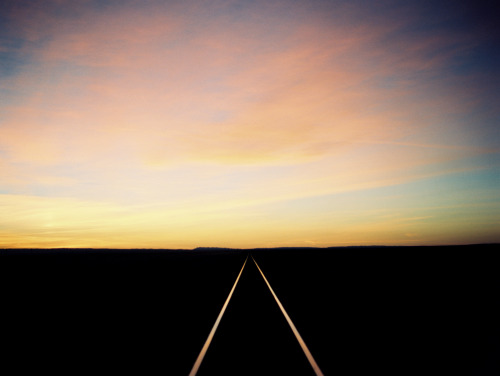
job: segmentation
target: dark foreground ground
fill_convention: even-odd
[[[241,250],[155,251],[71,250],[0,250],[0,263],[2,283],[2,370],[10,369],[9,376],[48,372],[52,375],[99,374],[188,375],[248,253]],[[325,375],[358,375],[380,373],[385,375],[434,374],[500,375],[500,311],[498,305],[500,290],[499,257],[493,246],[466,246],[460,247],[292,249],[252,250],[253,254]],[[198,375],[315,375],[253,262],[248,262]]]

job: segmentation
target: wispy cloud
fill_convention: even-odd
[[[138,205],[178,206],[186,225],[197,222],[202,208],[230,213],[239,208],[344,192],[374,189],[439,176],[445,179],[450,173],[485,168],[484,159],[498,159],[497,136],[491,124],[498,111],[483,109],[491,96],[491,88],[482,89],[475,81],[483,72],[471,64],[464,75],[464,62],[484,45],[477,32],[454,26],[458,16],[455,11],[449,14],[450,20],[441,19],[433,6],[387,3],[358,5],[350,2],[312,3],[274,2],[141,2],[47,1],[37,4],[22,1],[7,7],[4,27],[9,43],[0,42],[0,50],[17,68],[2,71],[0,115],[0,190],[10,195],[20,195],[19,208],[26,197],[53,197],[134,208],[143,220],[133,217],[137,223],[167,223],[165,217],[138,209]],[[99,224],[100,209],[89,204],[92,220]],[[75,233],[86,226],[75,220]],[[303,239],[317,241],[304,234]]]

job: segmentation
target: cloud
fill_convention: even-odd
[[[383,24],[373,20],[361,25],[337,26],[331,21],[298,7],[298,20],[283,17],[272,7],[273,13],[263,16],[259,7],[247,9],[246,18],[240,20],[237,12],[231,13],[222,2],[208,18],[203,16],[210,10],[192,6],[167,8],[162,12],[152,5],[140,9],[129,4],[122,8],[97,9],[81,4],[74,13],[80,16],[60,19],[40,8],[26,10],[44,15],[28,23],[28,14],[17,18],[40,32],[39,40],[47,40],[31,50],[33,62],[39,68],[32,74],[20,75],[17,87],[24,91],[29,79],[33,88],[27,96],[23,108],[6,109],[4,147],[14,160],[47,163],[63,160],[75,163],[94,163],[98,160],[134,160],[156,167],[184,161],[212,161],[220,163],[278,163],[292,159],[305,161],[338,152],[337,146],[375,135],[396,139],[421,127],[425,116],[417,113],[430,101],[421,98],[421,90],[431,91],[428,85],[412,88],[408,85],[380,88],[380,82],[392,77],[404,76],[418,68],[439,70],[444,60],[426,62],[426,55],[449,43],[444,36],[406,44],[404,39],[392,37],[402,22]],[[389,38],[389,47],[380,43]]]
[[[475,64],[463,75],[464,64],[483,44],[479,34],[454,26],[455,11],[446,20],[427,5],[381,3],[362,7],[351,2],[196,2],[143,2],[45,1],[40,5],[22,1],[8,5],[4,27],[9,43],[0,42],[2,54],[17,63],[16,69],[4,69],[0,86],[0,153],[1,191],[26,196],[64,197],[83,202],[104,202],[133,207],[138,205],[179,206],[178,215],[195,224],[200,211],[237,210],[276,202],[393,185],[484,167],[482,160],[498,155],[494,130],[495,108],[485,111],[487,90],[474,80],[482,74]],[[168,222],[161,214],[147,211],[133,220]],[[75,220],[74,228],[85,226]],[[315,240],[305,234],[301,239]],[[89,204],[97,214],[101,210]]]

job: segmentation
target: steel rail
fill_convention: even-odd
[[[248,259],[248,254],[241,269],[231,290],[224,304],[206,341],[194,364],[189,376],[195,376],[201,364],[215,333],[225,311],[227,307],[235,289],[238,282]]]
[[[323,376],[323,374],[312,355],[304,341],[281,303],[278,298],[268,281],[264,274],[255,260],[252,255],[252,259],[260,272],[263,278],[271,292],[287,321],[290,326],[307,358],[309,361],[317,376]]]

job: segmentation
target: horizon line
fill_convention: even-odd
[[[419,245],[385,245],[381,244],[363,245],[327,246],[329,247],[299,246],[265,247],[243,248],[208,246],[203,246],[192,248],[118,248],[96,247],[40,247],[4,248],[0,247],[0,251],[6,251],[10,250],[15,251],[29,250],[52,251],[58,251],[71,250],[76,251],[80,250],[113,251],[206,251],[214,250],[241,251],[268,250],[287,250],[310,249],[321,250],[332,249],[355,248],[434,248],[457,247],[491,246],[500,245],[500,243],[493,242],[491,243],[473,243],[463,244]]]

